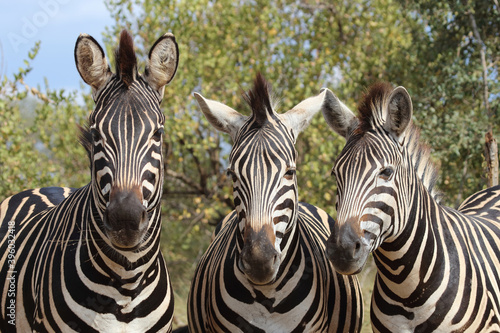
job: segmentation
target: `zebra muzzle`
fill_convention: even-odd
[[[333,264],[336,271],[342,274],[350,275],[359,273],[364,266],[370,252],[369,247],[363,236],[358,233],[352,223],[348,221],[339,227],[338,223],[336,223],[327,242],[327,255]]]
[[[274,242],[271,238],[275,239],[273,231],[272,234],[273,238],[269,233],[269,228],[263,227],[259,232],[255,232],[252,228],[248,227],[245,229],[244,245],[241,251],[238,265],[240,269],[253,284],[261,285],[271,283],[276,277],[281,262],[280,253],[275,249]]]
[[[105,210],[103,219],[105,230],[112,244],[120,250],[134,250],[139,246],[147,229],[148,221],[148,215],[145,207],[137,191],[131,190],[115,190],[111,192],[109,204]]]

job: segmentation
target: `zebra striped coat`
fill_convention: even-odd
[[[355,332],[360,330],[362,318],[361,297],[356,280],[342,277],[336,274],[326,255],[325,244],[334,222],[323,210],[305,203],[299,203],[299,212],[295,230],[285,241],[290,243],[295,250],[283,260],[276,279],[270,284],[259,286],[252,284],[237,267],[237,261],[244,242],[238,229],[237,213],[233,211],[221,223],[221,229],[198,265],[191,290],[192,295],[189,304],[191,332]]]
[[[308,204],[298,202],[295,169],[296,152],[294,148],[295,138],[308,124],[313,115],[322,107],[324,93],[304,101],[285,114],[279,115],[274,112],[269,97],[269,86],[262,76],[258,75],[246,99],[252,108],[253,115],[247,118],[225,105],[196,96],[202,110],[213,126],[232,135],[234,143],[230,156],[228,172],[233,179],[235,210],[225,218],[213,241],[199,263],[191,287],[188,303],[189,328],[191,332],[353,332],[360,331],[363,310],[360,289],[356,278],[342,276],[336,273],[326,256],[325,245],[333,220],[322,210]]]
[[[170,332],[173,314],[173,297],[166,265],[160,251],[159,238],[161,226],[160,211],[163,177],[163,166],[161,148],[164,117],[159,106],[163,93],[163,88],[174,76],[179,53],[173,35],[167,34],[160,38],[151,49],[145,75],[141,76],[137,73],[135,55],[131,36],[124,31],[116,54],[117,66],[116,75],[110,71],[102,48],[89,35],[80,35],[75,46],[75,58],[80,75],[91,87],[96,106],[89,119],[89,128],[82,129],[82,141],[88,151],[91,162],[92,181],[81,189],[47,188],[25,191],[4,200],[0,206],[0,261],[1,311],[0,332],[38,332]]]
[[[439,192],[435,188],[436,170],[430,161],[429,148],[419,142],[419,132],[411,122],[412,104],[407,91],[401,87],[394,89],[387,85],[377,85],[371,89],[359,107],[358,118],[330,92],[328,96],[329,107],[324,109],[324,117],[332,128],[347,139],[346,145],[336,161],[333,169],[338,185],[338,222],[328,242],[335,268],[341,273],[352,274],[361,270],[369,253],[373,252],[377,268],[377,274],[372,298],[371,315],[372,327],[375,332],[500,332],[500,186],[481,191],[472,196],[457,210],[441,205]]]

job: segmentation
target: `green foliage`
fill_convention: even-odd
[[[29,87],[24,83],[24,79],[31,70],[30,63],[36,56],[39,49],[39,43],[28,53],[28,60],[24,61],[25,67],[19,69],[13,79],[3,78],[0,84],[0,143],[0,197],[1,201],[8,196],[28,188],[48,186],[71,186],[78,187],[83,185],[88,173],[88,161],[83,148],[78,145],[76,133],[77,125],[86,113],[76,104],[76,93],[67,93],[63,90],[57,91],[51,90],[47,87],[44,93],[33,87]]]
[[[497,135],[500,131],[498,119],[499,115],[500,89],[498,82],[498,64],[500,20],[499,9],[493,2],[477,1],[466,2],[452,0],[441,2],[424,0],[402,1],[404,20],[411,20],[417,23],[412,27],[410,36],[413,41],[411,48],[415,56],[414,60],[408,64],[409,73],[413,73],[403,83],[408,87],[413,99],[416,120],[434,150],[433,156],[441,167],[441,177],[439,187],[445,195],[445,202],[452,206],[458,206],[466,197],[485,187],[483,150],[485,133],[491,127]],[[481,48],[485,49],[489,95],[489,110],[485,109],[483,94],[482,70],[480,52]],[[475,37],[472,20],[476,23],[481,41]]]

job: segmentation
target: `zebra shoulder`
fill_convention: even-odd
[[[5,222],[14,221],[21,223],[34,216],[50,208],[58,205],[72,193],[76,190],[74,188],[62,187],[46,187],[22,191],[7,198],[0,203],[0,225]]]

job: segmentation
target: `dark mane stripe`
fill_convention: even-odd
[[[441,191],[436,186],[439,176],[438,172],[439,168],[431,159],[431,148],[425,143],[421,141],[420,130],[411,122],[407,130],[405,144],[412,160],[413,166],[415,171],[430,194],[437,202],[441,202],[443,195]]]
[[[135,79],[137,75],[137,61],[134,49],[133,39],[127,30],[123,30],[120,36],[119,46],[115,53],[116,69],[117,74],[127,87],[130,86]]]
[[[372,128],[376,117],[382,118],[382,114],[374,114],[377,112],[382,112],[382,106],[385,99],[389,96],[393,89],[389,83],[385,82],[380,82],[382,83],[377,83],[372,86],[367,93],[365,93],[362,99],[358,105],[359,117],[360,122],[359,126],[359,130],[363,132],[363,133]]]
[[[271,91],[271,87],[262,74],[259,72],[255,78],[253,88],[244,95],[244,99],[250,106],[252,110],[253,116],[253,120],[261,127],[267,120],[269,115],[273,115],[273,109],[271,100],[270,95]]]
[[[80,125],[76,125],[78,126],[79,134],[78,138],[80,143],[85,149],[88,155],[89,159],[91,158],[92,144],[92,136],[88,123],[87,123],[82,126]]]

